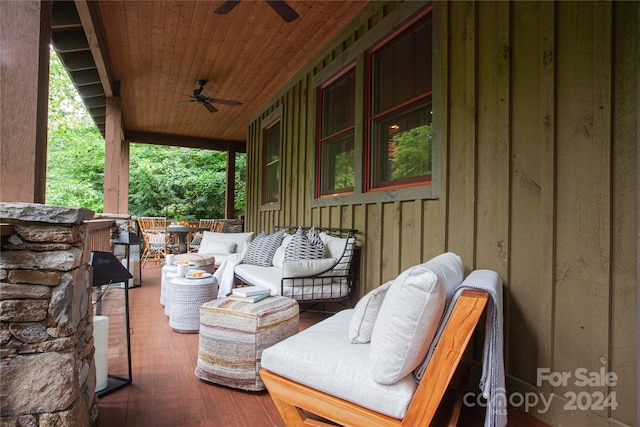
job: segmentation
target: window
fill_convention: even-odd
[[[366,151],[366,190],[382,190],[398,187],[430,184],[432,172],[432,150],[431,127],[432,99],[432,17],[429,13],[412,22],[368,51],[369,92],[367,112],[368,145]]]
[[[279,117],[263,129],[263,172],[262,205],[271,205],[280,203],[280,188],[281,168],[280,157],[281,135],[281,121]]]
[[[353,192],[354,188],[354,139],[355,117],[355,66],[350,68],[331,79],[318,89],[318,110],[320,127],[318,125],[318,164],[319,178],[317,182],[316,197]]]
[[[444,68],[437,50],[433,49],[433,34],[433,3],[402,2],[395,9],[370,31],[351,44],[343,53],[314,76],[314,85],[316,89],[315,166],[312,207],[438,198],[440,189],[440,145],[442,117],[433,113],[442,103],[438,83],[440,74]]]

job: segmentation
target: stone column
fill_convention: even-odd
[[[81,208],[60,207],[23,203],[0,203],[0,222],[12,224],[12,232],[3,236],[0,254],[0,376],[2,383],[0,390],[1,426],[90,426],[98,417],[98,403],[95,391],[96,379],[95,375],[93,335],[93,308],[91,303],[92,273],[89,265],[90,249],[85,242],[86,228],[84,221],[93,217],[93,211]]]

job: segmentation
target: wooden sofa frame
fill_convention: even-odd
[[[308,416],[307,412],[344,426],[370,427],[375,426],[428,426],[432,421],[450,383],[475,328],[485,309],[489,297],[487,292],[478,290],[465,290],[458,298],[438,344],[425,373],[411,401],[404,418],[398,419],[387,416],[342,399],[327,394],[277,375],[265,369],[259,372],[286,425],[290,427],[305,426],[328,426],[332,425]],[[461,401],[453,413],[454,421],[448,425],[455,425],[461,406]]]

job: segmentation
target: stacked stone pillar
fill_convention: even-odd
[[[22,203],[0,203],[0,223],[11,225],[4,227],[0,254],[0,426],[90,426],[98,417],[98,401],[95,391],[96,378],[94,361],[92,289],[91,285],[90,250],[85,243],[86,228],[84,221],[93,218],[93,212],[86,209]]]

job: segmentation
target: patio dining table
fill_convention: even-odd
[[[179,253],[187,253],[187,235],[190,233],[206,231],[210,229],[207,227],[192,227],[185,225],[172,224],[167,226],[167,232],[174,234],[178,237],[179,245],[178,247]]]

